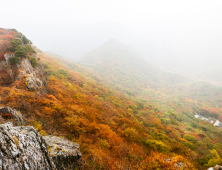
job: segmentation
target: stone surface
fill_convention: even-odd
[[[215,168],[211,167],[206,170],[215,170],[213,169]]]
[[[56,169],[54,164],[48,152],[47,147],[45,141],[42,137],[33,127],[29,126],[21,126],[13,127],[12,123],[9,123],[11,122],[0,125],[0,170],[54,170]]]
[[[8,107],[3,107],[1,108],[0,109],[0,114],[3,118],[7,120],[8,119],[13,119],[14,125],[23,125],[23,118],[21,113],[19,113],[14,109],[12,109]]]
[[[16,57],[15,56],[14,54],[4,54],[4,57],[6,62],[9,67],[10,65],[10,61],[8,60],[12,57]]]
[[[216,166],[208,168],[207,170],[222,170],[222,166],[218,165],[216,165]]]
[[[68,170],[81,169],[82,163],[82,156],[80,152],[80,148],[79,144],[75,143],[59,137],[53,136],[45,136],[42,138],[44,138],[47,144],[49,151],[51,157],[55,165],[58,170]]]
[[[17,64],[18,70],[19,68],[20,73],[17,77],[17,78],[15,79],[20,80],[22,76],[32,74],[33,72],[33,68],[31,64],[27,58],[24,59],[23,58],[19,64]]]
[[[185,167],[187,167],[187,165],[185,163],[181,162],[176,162],[174,165],[175,168],[177,169],[181,169]],[[165,159],[166,162],[170,162],[175,158],[173,157],[169,159]]]
[[[178,162],[173,165],[178,169],[183,169],[184,167],[188,167],[187,166],[185,163],[181,162]]]
[[[43,87],[43,83],[41,79],[41,75],[38,69],[39,68],[33,68],[30,62],[27,58],[23,59],[22,60],[17,66],[20,72],[18,76],[17,75],[16,79],[19,80],[23,77],[21,76],[26,76],[26,84],[28,89],[33,90],[39,90]]]
[[[32,74],[31,74],[27,76],[26,80],[27,84],[27,88],[31,90],[37,90],[35,89],[40,90],[41,87],[43,87],[43,82],[38,78],[37,78]]]
[[[43,70],[41,65],[40,63],[37,67],[33,68],[28,58],[22,58],[20,62],[20,63],[17,64],[16,67],[18,70],[16,74],[14,73],[13,72],[13,68],[15,71],[14,65],[12,70],[12,67],[9,60],[12,57],[14,57],[14,54],[4,54],[5,61],[1,61],[0,64],[0,70],[1,70],[8,73],[11,77],[11,78],[15,80],[20,80],[23,76],[27,79],[25,79],[26,85],[29,90],[36,90],[40,91],[45,92],[45,90],[44,86],[46,86],[46,82],[44,77]],[[32,57],[36,57],[36,54],[32,54]]]
[[[219,165],[217,165],[212,169],[217,170],[222,170],[222,167]]]

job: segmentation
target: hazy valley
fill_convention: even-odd
[[[47,55],[39,49],[23,34],[14,29],[6,29],[0,28],[0,107],[8,107],[16,110],[4,109],[0,111],[0,133],[8,135],[1,135],[0,151],[1,157],[0,169],[20,168],[33,169],[36,165],[40,169],[125,169],[198,169],[202,170],[222,164],[222,130],[219,122],[222,121],[222,88],[220,84],[220,73],[215,69],[218,74],[214,74],[214,69],[209,65],[209,70],[203,69],[198,72],[179,69],[170,71],[165,68],[157,66],[146,60],[140,52],[114,39],[107,40],[104,44],[93,50],[83,57],[78,63],[55,55]],[[13,125],[5,123],[9,121],[13,122]],[[44,163],[34,164],[39,161]],[[31,154],[40,155],[37,157]],[[217,68],[220,69],[219,62]],[[209,74],[210,78],[204,72]],[[34,145],[39,147],[30,147]]]

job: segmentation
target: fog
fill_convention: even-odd
[[[190,0],[183,1],[161,0],[151,1],[114,0],[110,1],[98,0],[84,0],[80,1],[72,0],[19,0],[3,0],[1,3],[0,27],[5,28],[14,28],[26,35],[33,43],[36,46],[43,51],[57,54],[76,61],[111,38],[115,38],[122,43],[126,44],[137,50],[142,56],[152,63],[161,67],[167,70],[172,70],[184,68],[188,69],[203,68],[222,64],[222,22],[222,2],[218,0],[212,1],[201,0],[189,1]]]

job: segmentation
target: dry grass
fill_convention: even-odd
[[[19,141],[16,136],[13,136],[14,141],[17,147],[18,149],[19,147]]]

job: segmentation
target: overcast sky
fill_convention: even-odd
[[[111,38],[115,38],[121,42],[129,45],[133,47],[154,64],[163,66],[167,64],[173,67],[180,67],[184,63],[189,64],[191,62],[196,64],[202,60],[207,63],[222,59],[222,0],[174,0],[142,0],[66,0],[1,0],[1,4],[0,27],[7,28],[14,28],[26,35],[37,47],[44,51],[50,51],[59,53],[69,58],[78,59]]]

